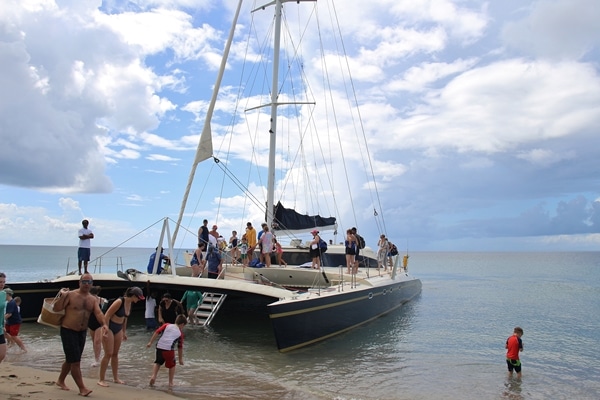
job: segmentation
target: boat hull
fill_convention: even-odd
[[[341,291],[337,288],[332,288],[318,292],[312,291],[295,299],[278,301],[268,306],[270,316],[277,345],[280,352],[285,352],[297,349],[329,338],[359,326],[397,309],[420,293],[422,285],[420,280],[406,277],[396,280],[386,279],[387,283],[380,283],[375,286],[361,285]]]

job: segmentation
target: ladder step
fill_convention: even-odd
[[[209,325],[219,309],[226,297],[226,295],[214,293],[204,293],[203,297],[202,302],[198,307],[196,311],[195,315],[200,322],[205,326]]]

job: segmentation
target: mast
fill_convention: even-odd
[[[269,155],[268,170],[266,215],[266,222],[271,230],[273,226],[274,214],[275,166],[276,146],[278,102],[279,80],[280,39],[281,33],[281,22],[283,3],[291,1],[298,3],[301,1],[317,1],[315,0],[275,0],[256,9],[263,9],[271,5],[275,5],[275,19],[274,36],[273,59],[271,105],[269,136],[270,135]]]
[[[281,22],[282,4],[282,0],[276,0],[275,9],[275,24],[274,41],[273,60],[272,83],[271,104],[270,127],[269,131],[270,139],[269,154],[268,173],[267,196],[267,205],[266,220],[267,225],[271,230],[273,221],[274,199],[275,171],[275,156],[276,144],[277,122],[277,112],[278,104],[277,104],[279,85],[278,79],[279,69]]]

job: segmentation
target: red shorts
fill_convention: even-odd
[[[5,329],[7,333],[11,336],[18,336],[20,329],[21,324],[15,324],[11,325],[5,325]]]
[[[172,368],[176,366],[175,355],[175,351],[173,350],[164,350],[156,348],[156,358],[154,362],[155,364],[162,365],[164,364],[168,369]]]

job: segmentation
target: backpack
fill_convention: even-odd
[[[398,251],[397,247],[393,244],[391,244],[390,254],[393,256],[398,255]]]
[[[248,266],[250,267],[257,268],[262,268],[266,265],[265,264],[260,262],[260,259],[256,258],[255,258],[250,261]]]
[[[320,239],[319,242],[319,247],[321,254],[326,252],[328,248],[327,243],[327,242],[322,239]]]
[[[358,243],[358,248],[360,249],[364,249],[366,245],[364,238],[358,234],[354,235],[356,236]]]

